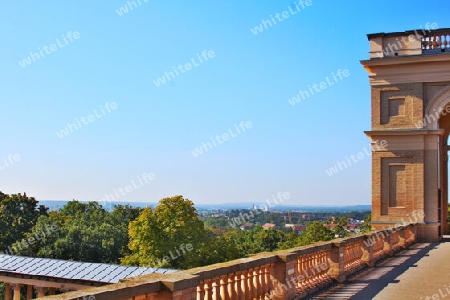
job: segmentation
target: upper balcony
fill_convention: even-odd
[[[433,29],[438,24],[434,23],[427,29],[412,30],[403,32],[383,33],[368,34],[367,36],[370,42],[370,59],[376,59],[401,56],[424,55],[446,53],[444,52],[450,53],[450,28]]]

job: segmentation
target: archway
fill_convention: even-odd
[[[448,173],[449,174],[448,152],[450,151],[450,145],[449,141],[450,135],[450,85],[436,95],[429,103],[426,108],[423,123],[424,121],[424,127],[430,129],[439,129],[443,130],[443,134],[439,139],[439,146],[438,189],[438,222],[441,224],[439,228],[439,235],[448,234],[449,230],[447,221],[448,217],[449,181]]]

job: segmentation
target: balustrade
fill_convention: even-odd
[[[441,50],[446,49],[450,49],[450,32],[445,32],[439,33],[435,32],[431,32],[426,35],[426,36],[422,37],[422,50],[433,50],[437,49]]]
[[[367,266],[371,266],[379,259],[415,242],[416,232],[414,224],[399,227],[391,231],[379,231],[364,235],[358,235],[343,239],[275,252],[258,254],[251,257],[214,265],[166,274],[151,274],[128,279],[121,283],[92,289],[88,291],[77,291],[59,295],[55,298],[51,296],[44,299],[81,299],[85,296],[93,295],[97,300],[109,299],[162,300],[263,300],[298,299],[304,297],[325,287],[336,281],[341,282],[348,276]],[[6,285],[6,297],[12,297],[11,285]]]

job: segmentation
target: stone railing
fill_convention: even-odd
[[[450,51],[450,28],[434,29],[423,29],[401,32],[368,34],[368,38],[370,43],[370,50],[369,55],[371,59],[376,59],[390,57],[430,54],[435,54]]]
[[[422,50],[441,50],[450,49],[450,31],[446,30],[447,31],[435,30],[423,36],[421,42],[422,46]]]
[[[334,282],[344,282],[347,277],[366,267],[372,267],[376,262],[384,257],[393,255],[395,251],[405,248],[416,241],[416,224],[410,224],[405,226],[394,227],[383,231],[375,231],[365,234],[356,235],[348,238],[313,244],[308,246],[273,252],[260,253],[251,257],[163,275],[159,274],[151,274],[128,279],[120,283],[52,296],[44,297],[38,299],[64,299],[68,300],[85,299],[105,300],[114,299],[147,300],[234,300],[265,299],[299,299],[318,291],[330,285]]]

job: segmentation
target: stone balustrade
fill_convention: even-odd
[[[369,54],[371,59],[402,56],[407,56],[438,53],[450,51],[450,28],[435,29],[427,28],[428,29],[422,28],[423,29],[413,30],[403,32],[381,33],[371,34],[367,35],[370,43],[370,50]]]
[[[450,31],[446,30],[435,30],[430,32],[423,36],[422,41],[422,50],[441,50],[450,49]]]
[[[287,299],[302,298],[328,286],[334,282],[343,282],[349,276],[366,267],[371,267],[379,260],[386,256],[393,255],[395,251],[405,248],[416,241],[416,224],[410,224],[379,231],[375,231],[346,238],[281,251],[261,253],[246,258],[168,274],[151,274],[128,279],[120,283],[57,295],[45,297],[39,299],[93,299],[100,300],[119,299],[142,300],[248,300]]]

